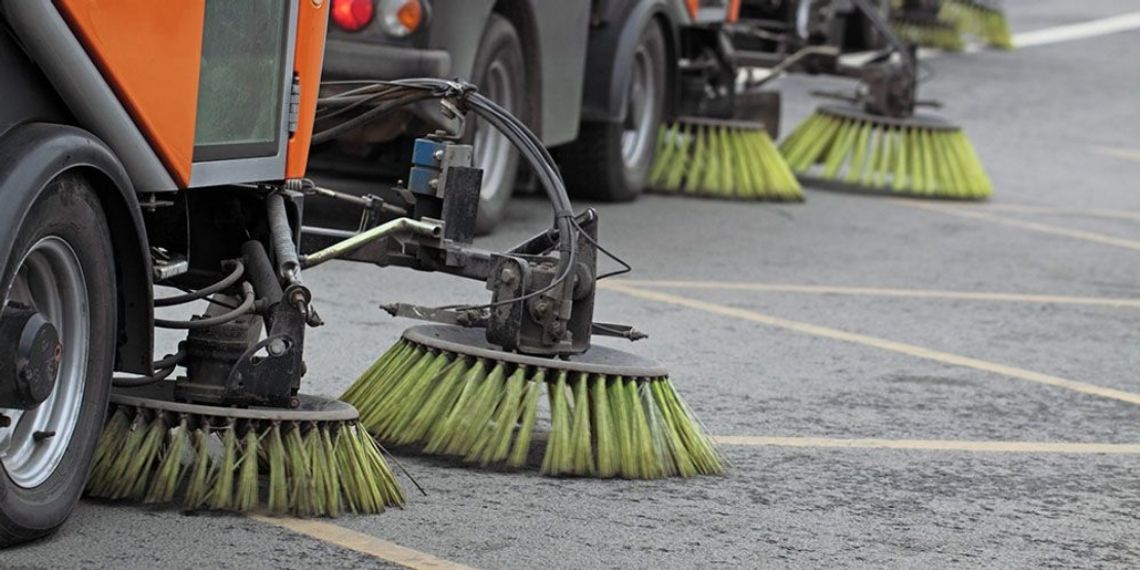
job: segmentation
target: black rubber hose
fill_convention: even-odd
[[[114,387],[129,388],[145,386],[162,381],[169,377],[186,356],[185,350],[179,350],[176,354],[167,356],[153,364],[153,369],[157,371],[152,376],[122,377],[113,377],[113,383]]]
[[[233,286],[242,278],[245,269],[243,264],[239,261],[231,261],[235,268],[226,276],[218,282],[198,290],[185,294],[162,298],[158,298],[154,300],[154,307],[164,307],[177,305],[203,299],[209,296],[225,290]]]
[[[252,287],[247,283],[243,283],[243,299],[240,305],[235,309],[219,315],[187,321],[180,321],[155,319],[154,326],[160,328],[188,330],[205,328],[226,323],[236,319],[248,313],[254,308],[255,296]]]
[[[242,256],[247,269],[247,279],[252,285],[258,299],[264,299],[268,305],[278,304],[283,296],[283,291],[276,273],[272,266],[264,247],[259,241],[251,240],[244,243],[241,247]]]

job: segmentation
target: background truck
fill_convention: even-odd
[[[690,100],[731,96],[731,74],[725,74],[719,27],[727,20],[735,19],[739,3],[731,0],[583,0],[556,2],[526,0],[333,0],[324,75],[327,89],[346,90],[354,81],[426,76],[463,78],[476,84],[482,92],[527,122],[558,159],[572,196],[613,202],[633,200],[643,189],[649,172],[659,124],[679,110],[683,91],[691,90]],[[406,162],[406,145],[384,146],[400,137],[430,132],[440,120],[433,108],[422,107],[415,111],[392,115],[315,149],[313,166],[320,171],[367,178],[394,177]],[[518,158],[505,140],[486,125],[476,121],[466,127],[466,139],[474,142],[477,162],[485,171],[479,210],[479,232],[489,232],[501,217],[519,178]],[[312,217],[333,228],[355,223],[334,202],[311,204]]]

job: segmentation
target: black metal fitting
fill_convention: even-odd
[[[303,312],[311,298],[310,291],[296,283],[283,290],[280,278],[261,243],[251,239],[242,245],[242,261],[246,268],[246,276],[255,291],[260,315],[247,315],[223,324],[191,331],[185,343],[187,377],[177,379],[175,395],[179,400],[220,405],[264,405],[288,407],[295,401],[304,369],[302,357],[306,316]],[[266,338],[259,340],[264,323]]]
[[[917,80],[913,67],[903,62],[885,62],[866,65],[862,70],[862,81],[867,89],[863,99],[864,110],[874,115],[901,118],[913,116],[917,103]]]

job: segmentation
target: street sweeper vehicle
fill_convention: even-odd
[[[594,342],[599,334],[633,340],[643,336],[630,326],[596,322],[593,313],[599,259],[612,256],[599,244],[599,218],[592,209],[574,213],[555,164],[534,133],[467,83],[434,79],[357,83],[333,96],[318,95],[329,4],[328,0],[193,0],[171,3],[136,0],[1,0],[0,67],[6,104],[0,107],[0,369],[0,547],[45,536],[63,524],[84,489],[91,497],[208,509],[314,516],[379,512],[406,500],[374,437],[417,451],[458,456],[476,464],[539,469],[550,475],[641,478],[721,473],[726,465],[659,364]],[[458,307],[392,303],[387,311],[434,323],[412,328],[340,400],[304,393],[304,351],[307,329],[324,325],[304,277],[335,258],[478,279],[490,289],[490,300]],[[432,101],[460,125],[416,140],[406,184],[379,198],[362,199],[317,186],[304,178],[310,142],[405,107]],[[472,147],[459,143],[462,122],[476,116],[499,129],[533,171],[553,207],[553,225],[507,252],[485,251],[472,246],[482,172],[472,166]],[[327,246],[302,255],[297,248],[307,200],[319,195],[355,204],[361,212],[361,231],[328,236]],[[184,332],[178,347],[156,360],[155,328]],[[195,304],[189,319],[156,318],[155,308]],[[540,413],[549,414],[549,435],[534,438]]]

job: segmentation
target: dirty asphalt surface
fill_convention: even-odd
[[[907,567],[1137,567],[1140,561],[1140,456],[752,446],[724,447],[733,467],[726,477],[648,482],[565,480],[464,469],[429,459],[403,458],[429,496],[409,493],[409,507],[373,517],[342,516],[335,524],[460,563],[482,568]],[[1140,443],[1140,409],[1132,404],[606,291],[600,295],[599,318],[633,323],[653,336],[631,348],[667,363],[689,404],[715,435],[1101,443]],[[899,200],[810,190],[804,205],[742,204],[650,196],[632,205],[600,206],[605,244],[634,263],[638,280],[698,280],[1136,298],[1140,293],[1140,251],[908,206]],[[1015,220],[1140,240],[1138,219],[1108,219],[1075,209],[1140,210],[1140,161],[1104,155],[1097,147],[1140,149],[1140,67],[1123,63],[1140,51],[1140,31],[1016,51],[939,57],[926,62],[934,75],[924,94],[947,102],[941,113],[966,127],[994,180],[998,196],[975,210]],[[1139,392],[1140,308],[667,288],[650,290],[939,350],[1130,392]],[[389,563],[240,516],[199,515],[86,501],[52,540],[0,553],[0,567],[232,568],[389,567]],[[328,325],[308,337],[308,392],[337,395],[408,326],[375,309],[383,301],[438,303],[484,299],[483,287],[454,279],[338,263],[307,275]],[[1020,0],[1006,2],[1016,31],[1028,31],[1134,11],[1130,0]],[[516,199],[501,230],[483,245],[501,248],[545,224],[548,209],[539,199]],[[785,132],[815,106],[805,93],[835,82],[785,79]],[[997,210],[1000,205],[1047,205],[1058,210]]]

